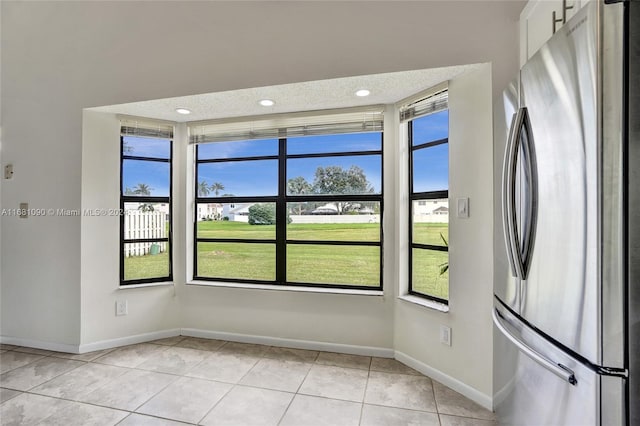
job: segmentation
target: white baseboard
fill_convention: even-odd
[[[492,397],[487,395],[448,375],[440,371],[399,351],[395,351],[395,359],[403,363],[429,377],[436,380],[444,385],[468,398],[488,410],[493,411],[493,401]]]
[[[47,350],[58,352],[72,353],[77,354],[79,349],[78,345],[58,343],[54,342],[43,341],[5,336],[0,336],[0,343],[6,344]]]
[[[133,344],[142,343],[165,338],[177,336],[181,335],[181,330],[177,328],[166,330],[146,333],[101,341],[80,345],[78,353],[83,353],[129,345]]]
[[[390,358],[394,358],[394,350],[386,348],[343,344],[283,338],[220,332],[187,328],[183,328],[181,334],[185,336],[205,338],[266,345],[311,350],[344,353],[349,354]]]

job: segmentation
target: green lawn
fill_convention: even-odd
[[[287,281],[292,282],[301,282],[356,285],[366,287],[379,285],[380,267],[379,248],[366,246],[289,245],[287,247]],[[198,275],[231,279],[238,278],[262,280],[275,280],[275,244],[215,243],[199,243],[197,249]],[[287,229],[287,238],[293,240],[380,241],[380,224],[288,224]],[[413,289],[444,298],[448,298],[448,273],[440,275],[439,265],[448,260],[447,253],[427,250],[414,250]],[[198,223],[197,233],[199,238],[275,239],[275,225],[250,225],[245,223],[224,221],[206,221]],[[125,258],[125,269],[126,279],[146,278],[168,274],[168,253]],[[428,244],[443,245],[440,233],[448,239],[447,224],[415,224],[414,229],[414,241]]]
[[[412,289],[417,292],[434,296],[444,299],[448,299],[448,289],[449,275],[448,271],[442,274],[440,272],[440,265],[448,262],[448,253],[440,251],[420,249],[413,249],[412,285]],[[443,237],[448,243],[448,223],[415,223],[413,226],[413,242],[438,246],[444,246]]]
[[[125,280],[130,280],[150,278],[164,276],[168,276],[169,270],[168,252],[164,252],[156,255],[132,256],[125,259]]]
[[[287,238],[293,240],[309,240],[362,241],[380,241],[380,225],[375,223],[367,224],[287,224]],[[197,238],[233,238],[256,239],[275,239],[275,225],[249,225],[245,223],[225,221],[202,221],[197,224]]]
[[[442,237],[448,242],[448,223],[415,223],[413,226],[413,242],[416,243],[427,244],[440,246],[444,245]]]

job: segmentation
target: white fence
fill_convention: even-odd
[[[159,211],[146,212],[135,210],[127,210],[124,219],[124,239],[167,238],[167,230],[166,213]],[[157,242],[153,243],[128,243],[124,245],[125,257],[147,255],[151,250],[152,245],[159,245],[159,252],[165,252],[167,249],[167,242]]]
[[[419,213],[414,215],[413,219],[414,223],[449,223],[449,214],[439,214]]]

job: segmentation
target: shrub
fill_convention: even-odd
[[[248,220],[249,224],[254,225],[272,225],[276,223],[275,212],[275,205],[271,204],[256,204],[248,208]]]

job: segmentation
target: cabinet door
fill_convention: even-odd
[[[521,45],[520,66],[524,65],[554,33],[554,25],[556,31],[563,26],[563,22],[561,21],[554,23],[553,18],[554,11],[557,19],[562,20],[563,14],[563,0],[530,0],[526,7],[522,12],[520,21],[521,29]],[[580,8],[585,3],[590,0],[566,0],[566,20],[569,20]]]

